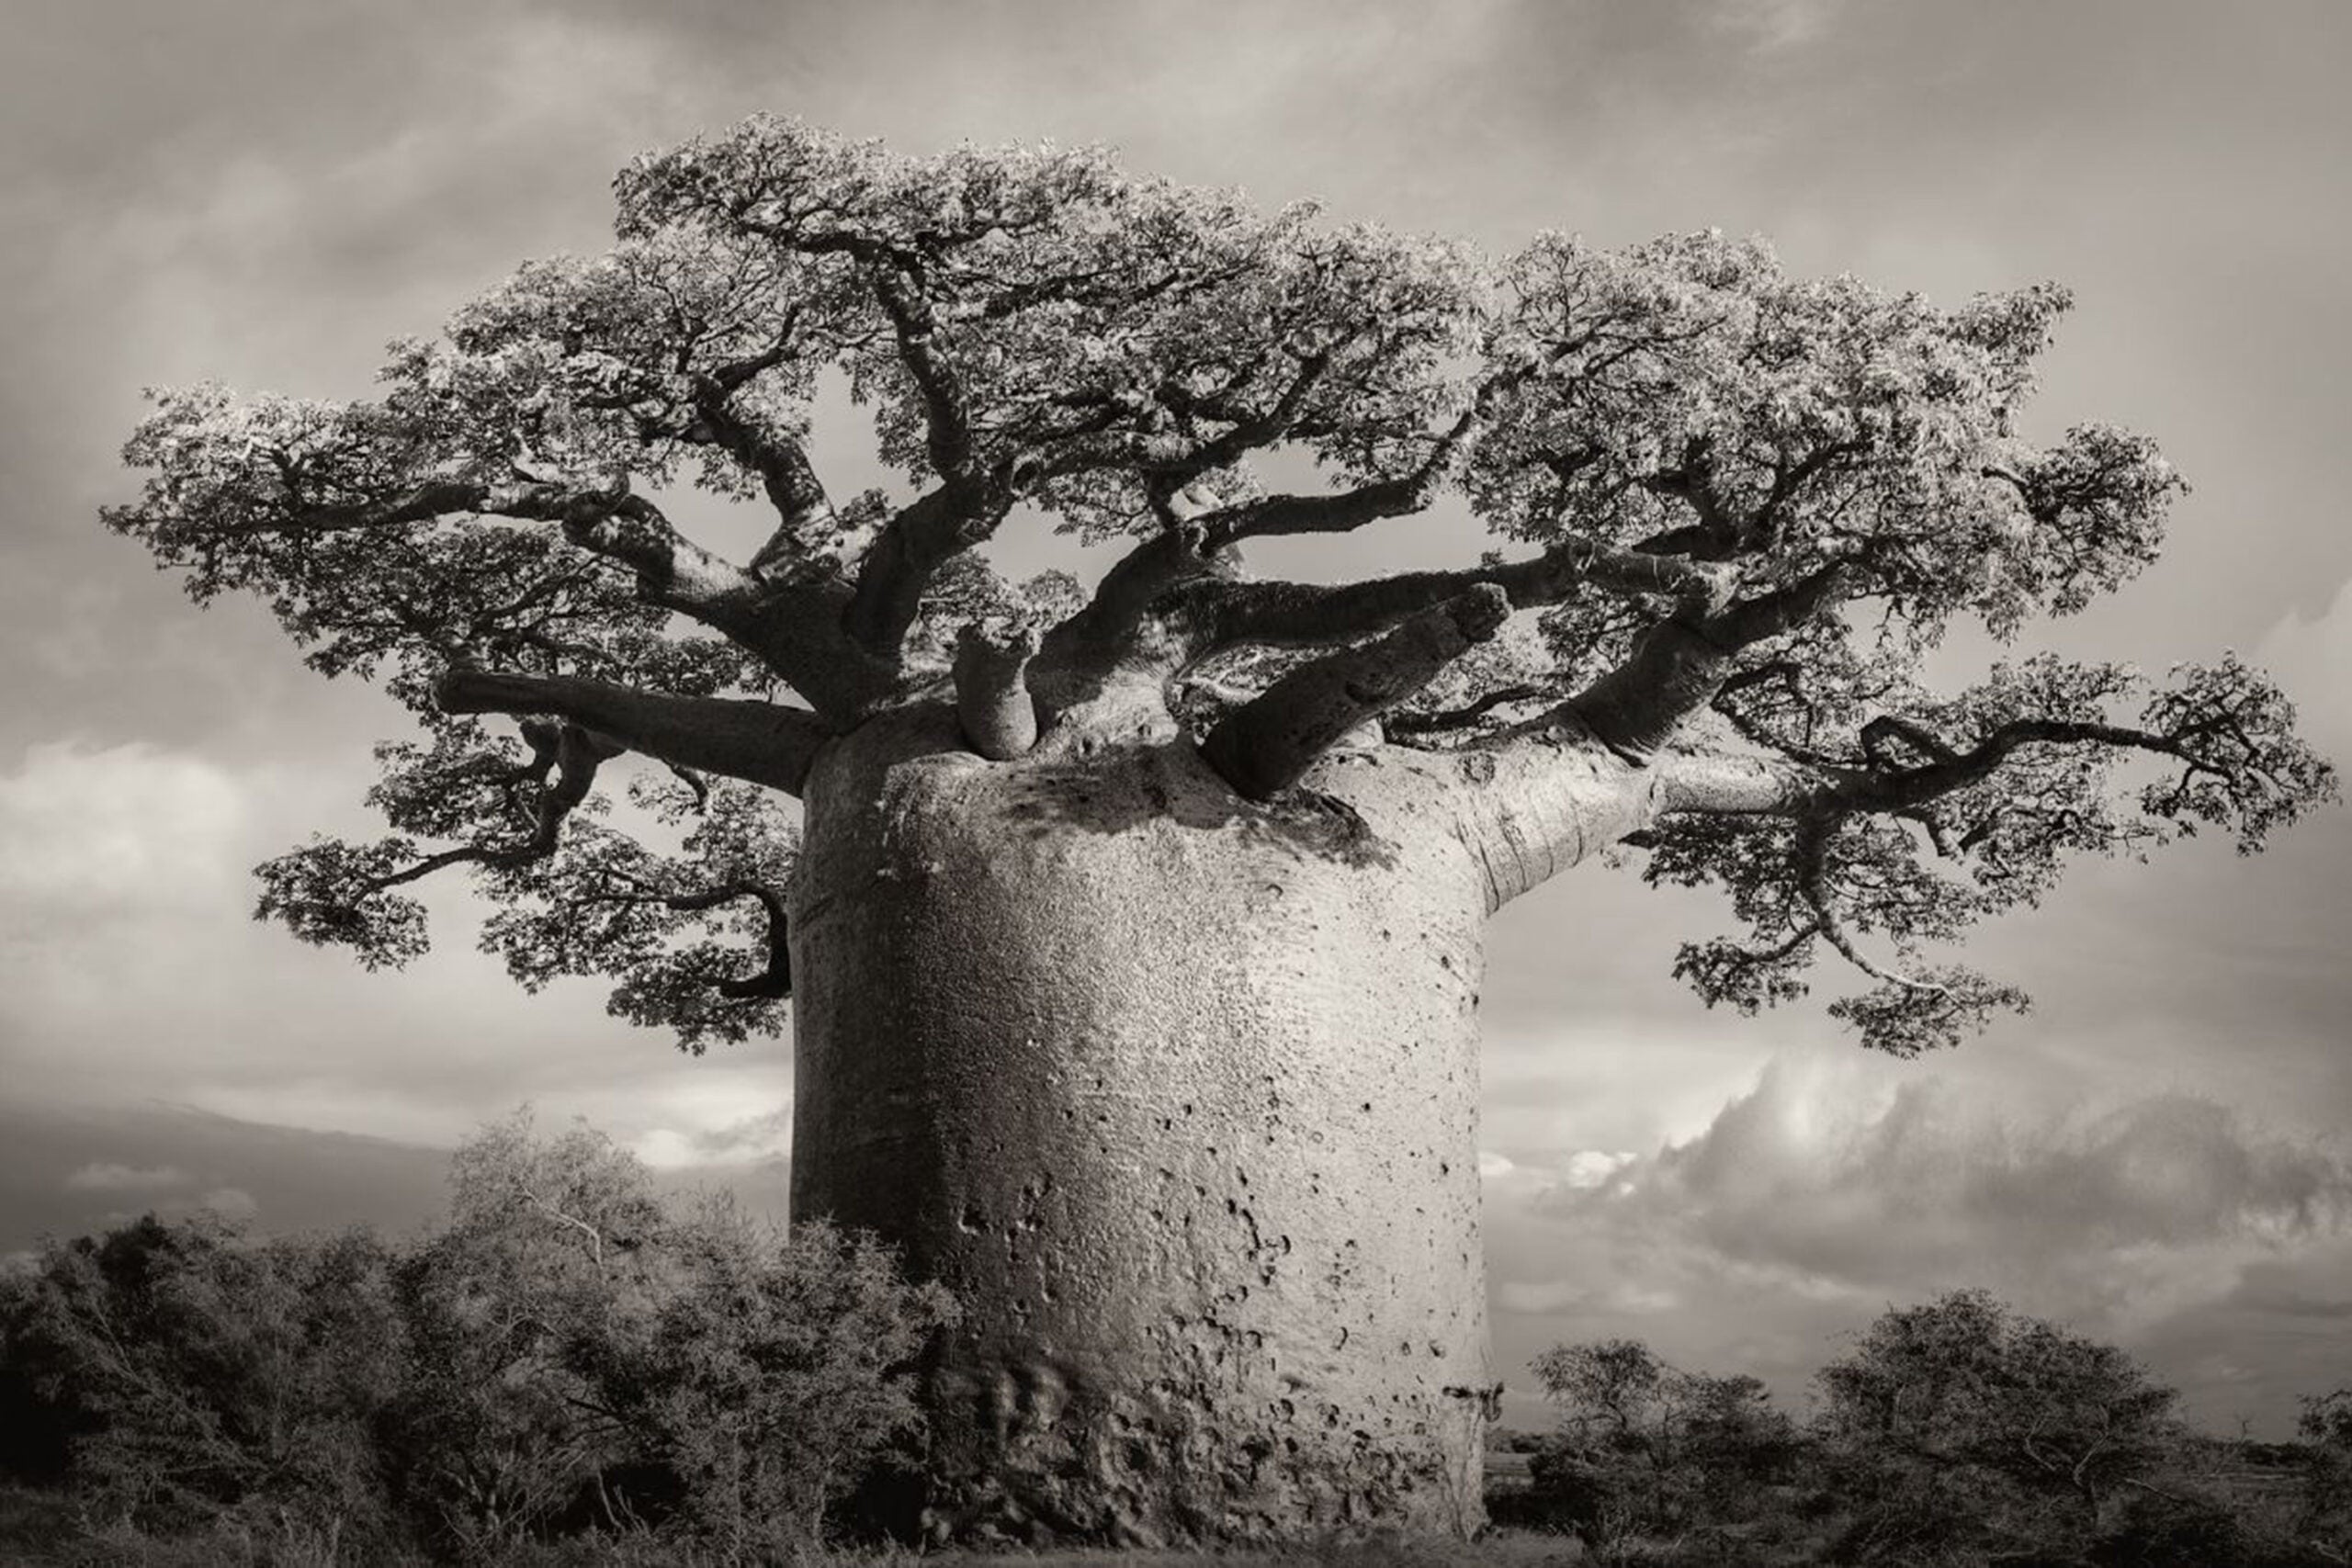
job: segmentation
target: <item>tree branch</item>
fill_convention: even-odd
[[[562,824],[589,794],[601,763],[628,749],[609,737],[569,724],[527,720],[521,728],[533,760],[514,771],[504,783],[511,808],[520,809],[513,796],[515,784],[536,783],[540,788],[529,816],[531,829],[527,837],[513,844],[470,843],[436,852],[399,870],[363,880],[364,890],[370,895],[413,882],[455,864],[471,863],[495,867],[516,867],[550,857],[560,845]]]
[[[1988,777],[2004,760],[2028,744],[2098,744],[2174,757],[2185,762],[2190,770],[2219,773],[2222,770],[2189,749],[2182,737],[2101,722],[2040,718],[2015,719],[1999,726],[1967,751],[1958,751],[1908,721],[1882,717],[1865,727],[1865,745],[1870,744],[1870,730],[1899,733],[1936,759],[1927,764],[1879,773],[1857,791],[1857,804],[1890,810],[1914,807]]]
[[[763,577],[795,561],[805,550],[808,533],[816,525],[832,520],[833,508],[801,442],[760,432],[731,409],[733,392],[784,358],[782,344],[772,352],[696,378],[695,406],[698,422],[693,434],[702,435],[757,473],[778,518],[777,525],[751,558],[751,573]]]
[[[767,958],[763,970],[751,976],[722,981],[718,987],[721,996],[731,1000],[779,999],[790,996],[792,989],[792,972],[789,953],[787,916],[781,897],[766,886],[751,886],[740,891],[761,901],[767,918],[766,944]]]
[[[754,584],[740,569],[684,537],[652,502],[629,491],[626,480],[605,491],[536,480],[506,485],[461,480],[430,480],[394,497],[321,507],[299,508],[267,531],[319,533],[375,529],[465,513],[559,524],[569,543],[635,570],[643,598],[718,626]]]
[[[710,626],[749,651],[820,709],[837,716],[855,712],[885,691],[890,675],[842,636],[840,621],[847,593],[836,583],[772,584],[684,537],[652,502],[629,491],[625,479],[605,491],[535,480],[500,487],[474,481],[432,481],[390,500],[297,511],[277,527],[288,532],[326,532],[389,526],[463,513],[558,524],[568,543],[634,571],[639,599]]]
[[[1532,559],[1455,571],[1416,572],[1330,586],[1282,581],[1217,581],[1193,585],[1176,610],[1194,625],[1194,657],[1242,643],[1295,646],[1346,640],[1369,635],[1485,584],[1500,590],[1512,610],[1557,604],[1586,585],[1625,596],[1664,595],[1704,608],[1722,592],[1719,578],[1705,566],[1578,539],[1566,540]]]
[[[1820,936],[1855,968],[1872,978],[1910,992],[1948,997],[1951,987],[1885,968],[1863,952],[1838,913],[1827,882],[1826,854],[1829,841],[1837,830],[1839,818],[1825,812],[1808,815],[1797,832],[1793,848],[1796,885]]]
[[[1570,699],[1570,706],[1605,742],[1633,761],[1644,760],[1664,746],[1685,718],[1712,704],[1731,674],[1735,657],[1745,648],[1795,630],[1834,605],[1843,594],[1853,562],[1839,559],[1785,587],[1719,608],[1706,603],[1695,588],[1673,616],[1644,631],[1624,661]],[[1712,589],[1719,581],[1694,568]]]
[[[1368,483],[1345,491],[1316,496],[1285,494],[1264,497],[1210,513],[1198,519],[1212,548],[1221,548],[1251,537],[1351,531],[1385,518],[1409,514],[1427,507],[1481,419],[1488,399],[1483,389],[1480,400],[1437,440],[1429,456],[1419,468],[1401,477]]]
[[[891,324],[899,359],[914,384],[925,412],[927,454],[933,468],[957,502],[968,501],[979,483],[966,392],[952,363],[938,350],[935,318],[930,305],[891,258],[887,260],[878,246],[867,245],[859,249],[874,295]]]
[[[622,745],[676,766],[711,772],[798,794],[817,753],[833,734],[815,713],[760,701],[656,694],[612,682],[572,677],[497,673],[458,665],[436,684],[435,698],[446,713],[551,714],[610,737]]]
[[[851,639],[868,655],[896,664],[906,634],[918,618],[922,596],[938,570],[950,558],[988,540],[1012,500],[1009,491],[991,485],[978,504],[950,485],[941,485],[899,510],[885,525],[862,560],[853,595],[842,614],[842,626]]]
[[[958,716],[965,734],[976,751],[990,761],[1011,761],[1027,753],[1036,741],[1038,730],[1035,705],[1026,683],[1026,669],[1038,646],[1035,633],[1024,628],[1003,641],[992,640],[978,625],[967,625],[960,633],[952,670]]]
[[[1080,645],[1099,648],[1112,646],[1130,633],[1159,597],[1182,584],[1204,578],[1230,579],[1238,569],[1236,556],[1216,554],[1209,548],[1204,532],[1197,525],[1182,523],[1143,539],[1107,570],[1085,606],[1046,633],[1042,641],[1046,658],[1056,659],[1057,650]]]
[[[1383,728],[1392,740],[1400,737],[1445,733],[1472,726],[1499,707],[1546,699],[1556,694],[1550,686],[1522,683],[1498,688],[1462,706],[1436,712],[1404,711],[1388,715]]]
[[[1498,630],[1510,612],[1503,591],[1486,583],[1405,621],[1375,642],[1337,651],[1284,677],[1218,723],[1201,746],[1204,757],[1241,795],[1255,800],[1267,800],[1297,781],[1343,736],[1422,689],[1455,659]]]
[[[765,966],[755,974],[719,981],[715,989],[729,1000],[780,999],[791,994],[792,975],[788,946],[788,919],[782,896],[767,882],[734,880],[687,893],[607,888],[567,900],[567,908],[591,905],[656,906],[682,913],[698,913],[745,898],[759,901],[766,918]]]

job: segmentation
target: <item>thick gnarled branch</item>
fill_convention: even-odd
[[[1531,559],[1453,571],[1415,572],[1329,586],[1283,581],[1204,581],[1188,588],[1170,610],[1191,626],[1194,657],[1245,643],[1307,647],[1366,637],[1484,585],[1499,590],[1511,610],[1557,604],[1586,585],[1627,597],[1662,596],[1706,608],[1723,590],[1715,573],[1685,561],[1609,547],[1591,540],[1572,538]]]
[[[568,544],[632,571],[639,599],[711,627],[742,648],[827,714],[844,716],[859,712],[888,691],[891,673],[844,637],[841,624],[847,589],[830,581],[770,582],[687,538],[650,500],[628,491],[626,479],[604,490],[536,480],[499,486],[477,481],[433,480],[397,496],[359,503],[296,509],[268,530],[300,534],[385,528],[461,513],[557,524]]]
[[[1036,635],[1025,627],[1002,639],[992,637],[978,626],[966,626],[959,636],[952,670],[958,717],[966,738],[979,755],[995,761],[1012,761],[1028,753],[1038,736],[1037,716],[1026,678],[1027,667],[1037,648]]]
[[[434,693],[443,710],[454,714],[554,715],[609,737],[629,749],[676,765],[762,784],[797,795],[815,759],[833,733],[816,715],[806,710],[752,700],[656,694],[616,683],[572,677],[499,673],[461,666],[449,670]]]
[[[893,665],[899,660],[905,637],[919,618],[923,595],[939,571],[951,558],[987,541],[1012,502],[1009,488],[991,485],[978,499],[944,485],[933,489],[896,513],[885,525],[862,560],[852,597],[842,612],[842,626],[856,647],[868,656]]]
[[[1294,784],[1346,735],[1415,694],[1471,648],[1492,637],[1509,615],[1510,603],[1501,589],[1486,583],[1405,621],[1376,641],[1332,653],[1285,676],[1220,721],[1202,743],[1203,756],[1246,798],[1265,801]]]

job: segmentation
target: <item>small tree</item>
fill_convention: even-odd
[[[74,1431],[73,1473],[106,1511],[147,1523],[181,1524],[256,1508],[293,1510],[326,1525],[382,1526],[386,1501],[373,1425],[398,1380],[404,1330],[390,1285],[390,1254],[370,1235],[356,1231],[305,1239],[254,1241],[228,1221],[205,1214],[169,1221],[150,1215],[99,1237],[48,1245],[16,1311],[7,1350]]]
[[[2352,1563],[2352,1386],[2302,1399],[2297,1429],[2308,1450],[2303,1511],[2299,1531],[2313,1552],[2335,1563]]]
[[[396,1412],[402,1483],[410,1506],[469,1549],[488,1551],[536,1529],[629,1455],[638,1438],[600,1395],[597,1369],[611,1358],[610,1345],[657,1308],[664,1269],[656,1248],[667,1222],[643,1164],[584,1123],[543,1138],[526,1110],[486,1128],[460,1146],[451,1163],[450,1224],[417,1247],[401,1269],[405,1304],[413,1324],[413,1360]]]
[[[1785,1479],[1800,1448],[1796,1429],[1758,1379],[1684,1372],[1665,1363],[1639,1340],[1617,1339],[1554,1348],[1532,1366],[1546,1394],[1561,1411],[1561,1433],[1531,1461],[1532,1482],[1600,1562],[1619,1562],[1641,1540],[1678,1540],[1698,1533],[1731,1530],[1756,1519],[1767,1483]]]
[[[642,1162],[584,1123],[544,1137],[525,1111],[485,1129],[461,1147],[452,1164],[452,1225],[419,1250],[407,1273],[417,1356],[401,1416],[411,1495],[469,1550],[488,1551],[536,1530],[586,1495],[609,1517],[650,1508],[734,1561],[761,1561],[815,1540],[828,1507],[917,1426],[910,1368],[932,1334],[951,1316],[944,1292],[905,1282],[887,1248],[815,1223],[786,1232],[744,1214],[726,1197],[707,1197],[680,1209],[662,1201]]]
[[[629,1362],[610,1369],[604,1395],[653,1439],[683,1483],[692,1525],[733,1557],[752,1558],[815,1538],[825,1515],[895,1444],[921,1430],[912,1383],[903,1373],[935,1331],[952,1319],[951,1303],[937,1286],[910,1287],[899,1278],[892,1256],[870,1238],[851,1236],[817,1222],[795,1228],[788,1241],[775,1226],[742,1213],[730,1198],[714,1197],[699,1204],[666,1238],[673,1274]]]
[[[401,1249],[361,1232],[256,1240],[219,1218],[143,1219],[102,1236],[50,1245],[29,1273],[0,1279],[0,1393],[28,1431],[6,1433],[12,1470],[64,1480],[107,1517],[144,1529],[260,1527],[325,1548],[338,1539],[421,1546],[469,1561],[495,1561],[529,1540],[599,1526],[653,1525],[728,1563],[773,1561],[815,1543],[829,1507],[917,1429],[913,1365],[952,1306],[938,1286],[909,1284],[881,1244],[815,1223],[788,1234],[713,1197],[676,1208],[661,1201],[641,1162],[584,1125],[545,1137],[522,1114],[486,1129],[457,1154],[449,1225]]]
[[[2014,1312],[1984,1291],[1960,1291],[1917,1307],[1890,1310],[1875,1321],[1849,1352],[1816,1374],[1823,1400],[1817,1431],[1872,1499],[1857,1536],[1901,1544],[1894,1519],[1943,1519],[1952,1535],[1978,1531],[2033,1543],[2086,1541],[2096,1533],[2106,1504],[2121,1486],[2148,1478],[2179,1440],[2173,1415],[2178,1391],[2151,1382],[2143,1368],[2123,1351]]]

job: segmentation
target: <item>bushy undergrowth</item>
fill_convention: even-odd
[[[63,1494],[0,1487],[0,1561],[12,1568],[435,1568],[436,1560],[390,1543],[325,1535],[298,1524],[289,1529],[222,1520],[199,1530],[163,1538],[118,1522],[91,1528]],[[1581,1549],[1566,1538],[1521,1532],[1476,1542],[1359,1540],[1308,1543],[1281,1551],[1238,1551],[1056,1550],[1036,1553],[915,1549],[885,1545],[797,1547],[786,1560],[796,1568],[1573,1568]],[[515,1543],[489,1559],[499,1568],[724,1568],[737,1561],[705,1541],[641,1529]]]
[[[1555,1348],[1533,1367],[1562,1417],[1556,1433],[1527,1441],[1529,1485],[1495,1501],[1498,1518],[1574,1537],[1596,1568],[1828,1564],[1854,1568],[2321,1568],[2352,1562],[2352,1389],[2307,1401],[2298,1444],[2227,1442],[2188,1430],[2173,1413],[2177,1398],[2122,1351],[2014,1312],[1983,1292],[1958,1292],[1925,1305],[1889,1311],[1816,1376],[1817,1408],[1803,1425],[1778,1410],[1756,1379],[1684,1373],[1630,1339]]]
[[[43,1506],[17,1509],[11,1530],[46,1518],[57,1562],[313,1564],[419,1562],[766,1562],[804,1555],[820,1540],[829,1508],[918,1433],[909,1366],[953,1309],[941,1292],[903,1281],[890,1255],[869,1241],[811,1224],[786,1234],[718,1196],[663,1202],[639,1161],[589,1128],[541,1138],[521,1116],[488,1130],[458,1153],[447,1224],[417,1240],[395,1244],[366,1230],[269,1239],[211,1215],[140,1219],[100,1235],[47,1244],[32,1269],[0,1283],[0,1462]]]
[[[827,1547],[828,1517],[860,1482],[915,1451],[920,1431],[910,1368],[953,1306],[936,1289],[909,1285],[879,1247],[816,1224],[784,1233],[718,1197],[663,1201],[634,1158],[584,1126],[547,1138],[522,1116],[489,1129],[458,1154],[447,1222],[401,1243],[364,1231],[265,1238],[210,1214],[142,1220],[43,1248],[31,1269],[0,1280],[0,1562],[34,1568],[421,1568],[451,1562],[528,1568],[727,1568],[749,1562],[884,1568],[914,1561],[894,1549]],[[1491,1498],[1502,1533],[1472,1545],[1355,1543],[1244,1556],[1057,1553],[1039,1562],[1194,1568],[1326,1562],[1349,1568],[2323,1568],[2352,1562],[2352,1388],[2307,1400],[2297,1443],[2227,1442],[2188,1430],[2175,1416],[2176,1395],[2120,1350],[2018,1314],[1979,1292],[1886,1313],[1817,1375],[1816,1409],[1803,1422],[1780,1410],[1758,1379],[1682,1371],[1631,1339],[1556,1348],[1532,1369],[1562,1416],[1554,1434],[1521,1440],[1529,1483]]]

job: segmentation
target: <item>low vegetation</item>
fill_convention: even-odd
[[[717,1196],[665,1201],[635,1158],[586,1126],[543,1136],[525,1114],[487,1129],[457,1154],[448,1215],[434,1231],[397,1243],[366,1230],[266,1238],[211,1214],[139,1218],[104,1235],[47,1244],[31,1269],[0,1280],[0,1561],[57,1568],[333,1568],[492,1562],[523,1568],[707,1568],[752,1563],[910,1563],[913,1549],[837,1544],[857,1519],[860,1488],[909,1465],[922,1437],[910,1369],[954,1306],[938,1289],[907,1283],[885,1249],[819,1224],[782,1231]],[[1633,1339],[1555,1347],[1532,1368],[1560,1416],[1554,1432],[1503,1438],[1489,1485],[1497,1528],[1476,1544],[1333,1542],[1278,1557],[1072,1553],[1038,1561],[1182,1568],[1310,1562],[1352,1568],[2329,1568],[2352,1562],[2352,1387],[2305,1400],[2298,1442],[2222,1441],[2183,1425],[2176,1395],[2123,1352],[1968,1291],[1885,1314],[1817,1373],[1811,1410],[1794,1416],[1755,1377],[1684,1371]],[[926,1568],[980,1560],[925,1555]]]
[[[1555,1348],[1532,1369],[1562,1416],[1555,1433],[1519,1438],[1527,1481],[1493,1499],[1498,1519],[1573,1537],[1595,1568],[1825,1563],[1861,1568],[2323,1568],[2352,1562],[2352,1389],[2305,1400],[2299,1443],[2227,1442],[2189,1429],[2176,1415],[2177,1396],[2121,1350],[2018,1313],[1980,1291],[1886,1313],[1816,1375],[1815,1408],[1803,1423],[1779,1409],[1757,1379],[1695,1374],[1669,1367],[1636,1340]]]
[[[447,1224],[406,1244],[365,1231],[263,1239],[211,1215],[139,1219],[103,1235],[48,1244],[33,1269],[0,1284],[0,1461],[19,1486],[0,1551],[6,1562],[314,1564],[415,1561],[752,1562],[785,1560],[808,1550],[864,1477],[910,1450],[919,1427],[909,1367],[952,1305],[937,1288],[907,1284],[885,1249],[817,1224],[783,1231],[718,1196],[664,1202],[641,1163],[589,1128],[542,1137],[523,1116],[489,1129],[458,1154]]]

